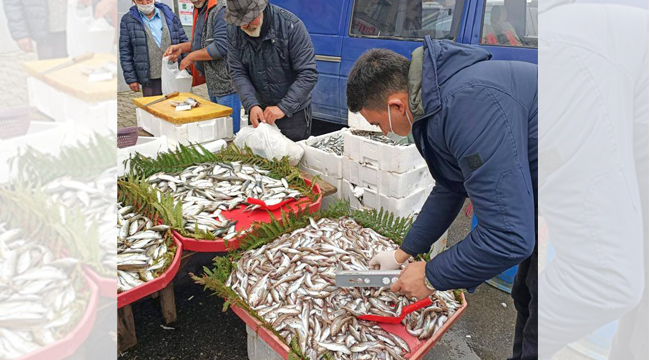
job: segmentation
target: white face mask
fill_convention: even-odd
[[[146,15],[150,14],[154,11],[155,7],[154,3],[152,1],[152,3],[144,5],[136,4],[139,11],[144,14]]]
[[[263,23],[264,19],[263,18],[263,12],[262,15],[260,19],[260,25],[251,31],[250,27],[246,29],[241,28],[241,30],[245,32],[248,36],[257,38],[258,37],[261,35],[261,30]]]
[[[398,135],[393,131],[392,124],[392,120],[391,116],[390,105],[387,105],[388,115],[389,121],[390,133],[394,134],[394,136],[397,136],[401,138],[405,138],[407,136],[402,136]],[[411,130],[413,124],[410,117],[408,113],[408,111],[406,111],[406,115],[409,122],[411,126]]]

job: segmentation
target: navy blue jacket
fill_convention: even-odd
[[[472,290],[483,282],[528,258],[536,248],[537,170],[537,65],[512,61],[488,61],[491,55],[483,49],[447,41],[435,41],[427,37],[424,42],[424,55],[422,65],[422,100],[423,114],[414,122],[412,132],[416,146],[426,161],[436,185],[426,201],[420,214],[401,245],[402,249],[412,255],[426,253],[434,241],[444,233],[456,217],[467,197],[471,199],[478,224],[466,238],[431,260],[426,267],[426,275],[433,286],[439,290],[466,288]]]
[[[149,76],[149,58],[146,34],[143,22],[138,11],[137,6],[132,6],[129,12],[122,17],[120,27],[119,47],[120,55],[120,62],[126,83],[129,84],[137,82],[144,86],[148,86],[150,81]],[[182,26],[179,19],[169,7],[163,3],[155,2],[155,6],[164,14],[167,25],[170,32],[171,41],[171,45],[187,42],[189,41]]]
[[[278,106],[289,117],[311,104],[311,92],[318,79],[314,48],[307,30],[302,21],[292,13],[270,3],[265,10],[260,38],[251,38],[238,27],[229,24],[227,30],[229,41],[228,62],[233,83],[247,113],[255,104],[261,107]]]

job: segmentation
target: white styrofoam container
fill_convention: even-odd
[[[352,184],[344,178],[342,186],[342,190],[343,198],[349,200],[352,208],[359,209],[376,209],[378,210],[382,208],[387,211],[391,212],[395,215],[401,217],[412,216],[419,213],[425,201],[433,188],[433,184],[417,191],[406,197],[400,199],[386,196],[380,194],[375,190],[367,188],[362,188],[364,192],[363,195],[363,204],[353,195],[351,186]]]
[[[344,156],[341,156],[321,150],[309,145],[315,143],[323,139],[343,133],[346,130],[340,130],[338,131],[318,136],[312,136],[305,140],[297,142],[304,150],[304,154],[300,162],[301,167],[315,170],[324,175],[330,176],[338,179],[343,178],[343,166]]]
[[[388,171],[396,173],[404,173],[410,170],[424,166],[425,162],[414,144],[406,146],[395,146],[374,141],[361,136],[353,135],[348,129],[344,133],[344,155],[357,162],[372,165],[383,171]]]
[[[27,80],[29,102],[30,106],[34,107],[47,116],[58,122],[66,121],[66,99],[68,95],[50,86],[44,82],[33,77],[28,77]]]
[[[335,200],[336,199],[342,199],[342,193],[343,179],[334,177],[326,175],[321,172],[320,171],[304,167],[301,169],[314,176],[318,175],[324,181],[336,187],[337,191],[335,194],[329,195],[327,197],[333,196]]]
[[[117,162],[118,176],[123,176],[126,172],[128,164],[124,162],[129,159],[132,154],[139,153],[150,158],[156,159],[159,152],[166,152],[168,149],[167,137],[164,136],[160,137],[138,137],[136,145],[125,148],[117,148]]]
[[[365,130],[368,131],[381,132],[380,126],[372,125],[359,113],[354,113],[348,110],[348,126],[353,129]]]
[[[249,360],[282,360],[284,359],[268,345],[264,340],[259,337],[252,328],[246,325],[247,335],[247,344],[248,356]]]
[[[362,164],[346,158],[343,168],[343,178],[356,185],[378,191],[382,195],[397,198],[403,198],[434,183],[426,164],[401,174],[388,171],[383,171],[374,166]]]
[[[0,182],[6,181],[13,177],[16,173],[10,167],[9,160],[20,152],[30,147],[40,152],[58,156],[62,147],[68,145],[75,143],[77,140],[74,134],[72,124],[68,123],[61,123],[45,121],[31,121],[28,131],[25,135],[5,140],[0,140]]]
[[[155,137],[166,136],[170,147],[175,147],[179,144],[187,145],[190,143],[202,143],[209,142],[220,139],[229,139],[233,137],[233,128],[232,117],[223,117],[201,121],[178,125],[169,122],[159,118],[137,107],[136,116],[138,125]]]

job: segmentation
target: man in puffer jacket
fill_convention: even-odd
[[[133,92],[139,91],[141,85],[144,96],[162,95],[161,74],[163,53],[171,45],[189,41],[188,40],[181,23],[174,13],[167,5],[150,0],[135,0],[136,5],[131,7],[129,12],[121,18],[119,45],[120,55],[120,61],[125,81]]]
[[[61,58],[67,56],[66,26],[67,16],[67,0],[34,0],[30,1],[16,0],[4,0],[3,3],[9,31],[12,38],[21,50],[28,52],[33,51],[33,42],[36,42],[36,49],[39,59]]]
[[[191,69],[193,77],[193,87],[205,82],[207,86],[209,95],[212,102],[232,108],[233,130],[236,135],[240,128],[240,112],[241,104],[238,96],[233,87],[227,63],[228,49],[226,31],[226,23],[224,19],[225,0],[192,0],[194,7],[194,14],[192,41],[172,46],[165,51],[165,56],[169,56],[171,60],[175,60],[182,54],[187,54],[180,64],[180,69]]]
[[[413,51],[411,61],[387,49],[373,49],[361,56],[350,72],[347,87],[348,108],[353,112],[360,112],[370,124],[378,125],[385,134],[392,132],[403,137],[411,133],[418,150],[425,160],[436,183],[417,218],[397,251],[380,252],[369,263],[384,270],[398,269],[408,258],[429,252],[431,246],[450,226],[469,196],[479,224],[461,241],[427,262],[413,262],[406,267],[391,290],[421,299],[431,295],[433,291],[465,288],[472,291],[485,281],[515,265],[520,265],[511,292],[518,313],[512,360],[537,360],[537,142],[537,65],[514,61],[489,61],[492,55],[483,49],[448,41],[435,41],[427,36],[423,46]]]

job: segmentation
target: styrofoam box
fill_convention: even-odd
[[[413,169],[401,174],[387,171],[382,171],[375,166],[362,164],[346,158],[343,168],[343,178],[354,184],[377,191],[382,195],[397,198],[403,198],[434,183],[426,164],[418,168]]]
[[[365,130],[368,131],[381,132],[380,126],[372,125],[359,113],[354,113],[348,110],[348,126],[353,129]]]
[[[305,140],[299,141],[298,143],[304,150],[304,154],[300,162],[301,167],[315,170],[324,175],[330,176],[338,179],[343,178],[343,165],[344,157],[315,148],[309,145],[315,143],[323,139],[343,133],[346,130],[340,130],[338,131],[318,136],[312,136]]]
[[[336,177],[326,175],[316,170],[304,167],[301,169],[314,176],[318,175],[324,181],[336,187],[337,191],[335,194],[329,195],[325,197],[332,197],[335,199],[341,199],[343,195],[342,194],[343,179],[339,178],[334,178]]]
[[[44,82],[33,77],[27,77],[29,104],[37,109],[42,113],[58,122],[65,121],[66,117],[66,109],[65,104],[67,95],[64,93],[48,85]]]
[[[259,337],[252,328],[246,325],[247,333],[247,344],[248,356],[249,360],[281,360],[284,359],[268,345],[264,340]]]
[[[118,176],[123,176],[125,173],[129,165],[124,163],[129,159],[131,154],[139,153],[145,156],[155,159],[157,158],[159,152],[166,152],[168,149],[167,137],[163,136],[161,137],[138,137],[136,145],[125,148],[117,148],[117,162]]]
[[[137,107],[136,116],[138,125],[155,137],[166,136],[170,147],[176,147],[179,143],[187,146],[190,142],[195,143],[202,143],[221,139],[233,138],[233,125],[231,116],[178,125],[169,122],[159,118]]]
[[[383,171],[388,171],[396,173],[404,173],[410,170],[424,166],[425,162],[414,144],[406,146],[396,146],[377,142],[361,136],[354,135],[347,129],[344,134],[344,155],[357,162],[372,165]]]
[[[425,201],[433,188],[433,184],[413,193],[406,197],[399,199],[386,196],[380,194],[375,190],[364,188],[363,198],[363,205],[352,193],[351,183],[344,178],[342,188],[343,198],[349,200],[352,208],[359,209],[376,209],[378,210],[382,208],[387,211],[391,212],[395,215],[401,217],[411,216],[420,211]]]

